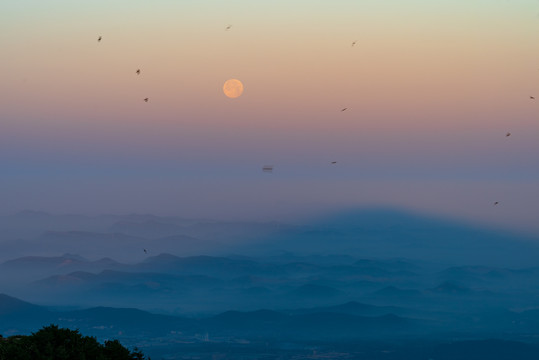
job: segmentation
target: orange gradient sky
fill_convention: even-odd
[[[0,32],[2,81],[0,85],[0,163],[3,167],[0,212],[7,213],[27,208],[56,212],[150,212],[193,216],[275,219],[301,217],[345,207],[380,205],[395,206],[539,233],[534,215],[539,213],[539,3],[530,0],[498,1],[309,1],[113,1],[23,0],[0,4]],[[229,100],[221,90],[228,78],[239,78],[246,87],[241,97]],[[276,165],[272,175],[260,172],[264,164]],[[492,210],[494,200],[504,205]]]

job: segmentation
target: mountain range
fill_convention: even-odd
[[[346,254],[356,257],[389,258],[404,258],[456,265],[513,266],[533,266],[539,254],[539,240],[537,236],[489,229],[439,218],[389,209],[361,209],[339,213],[298,224],[251,222],[231,222],[187,219],[149,215],[106,215],[93,217],[78,215],[52,215],[38,212],[26,211],[13,215],[0,217],[0,243],[3,249],[0,260],[6,260],[29,255],[56,256],[66,253],[75,253],[90,259],[109,257],[127,263],[143,260],[146,254],[173,253],[183,256],[200,255],[220,255],[268,256],[288,253],[313,256]]]

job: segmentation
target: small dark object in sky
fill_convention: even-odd
[[[353,41],[351,45],[353,47],[356,43],[356,41]]]
[[[102,36],[99,36],[97,40],[99,43],[102,39]]]
[[[332,161],[331,164],[336,164],[338,162],[336,161]]]
[[[144,101],[147,102],[149,101],[149,98],[144,98]]]
[[[263,172],[271,173],[273,170],[273,165],[265,165],[267,166],[263,166],[262,171],[263,169]]]
[[[530,99],[535,100],[535,97],[534,96],[530,96]]]
[[[343,108],[342,110],[341,108],[341,112],[343,112],[347,110],[347,108]]]
[[[227,25],[225,30],[227,31],[231,29],[232,25]]]
[[[137,75],[140,75],[141,71],[140,69],[137,69],[136,72]]]
[[[497,200],[495,203],[494,201],[494,206],[498,205],[499,203]]]
[[[147,254],[147,249],[143,249],[144,253]]]
[[[506,137],[508,137],[512,134],[509,132],[508,132],[506,133]]]

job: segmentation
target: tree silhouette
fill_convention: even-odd
[[[142,352],[136,350],[130,351],[122,345],[118,340],[106,341],[104,345],[100,344],[94,337],[84,336],[80,334],[78,330],[72,330],[58,327],[57,325],[50,325],[28,336],[12,336],[8,338],[0,338],[0,360],[144,360],[145,358]]]

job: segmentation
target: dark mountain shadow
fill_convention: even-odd
[[[426,216],[410,212],[388,209],[361,209],[344,211],[315,219],[301,229],[296,229],[292,232],[282,232],[273,236],[271,244],[262,245],[258,252],[266,252],[273,250],[287,251],[300,254],[345,254],[359,257],[386,258],[404,258],[453,265],[526,266],[534,266],[539,255],[539,237],[514,233],[472,225],[456,221]]]

